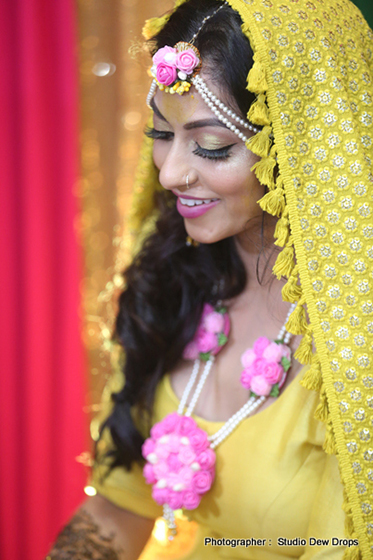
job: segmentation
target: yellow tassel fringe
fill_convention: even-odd
[[[304,364],[308,364],[312,363],[313,354],[312,337],[312,332],[311,327],[308,327],[307,331],[300,343],[294,355],[294,356],[300,363]]]
[[[323,448],[327,454],[335,454],[336,450],[336,448],[334,434],[331,421],[328,421],[326,428],[325,441],[324,439]]]
[[[287,283],[283,286],[282,291],[282,296],[283,300],[293,303],[299,300],[302,294],[302,290],[301,286],[297,284],[298,278],[298,264],[293,269]]]
[[[285,206],[285,202],[284,191],[279,188],[275,188],[277,189],[271,190],[262,197],[258,202],[261,208],[266,212],[274,216],[279,216],[284,210]]]
[[[274,234],[275,240],[275,245],[282,247],[287,243],[290,233],[288,215],[288,209],[286,206],[281,217],[277,222]]]
[[[347,537],[353,539],[357,539],[357,535],[355,531],[353,523],[351,506],[349,505],[345,488],[343,489],[344,498],[342,508],[345,513],[345,532]],[[346,548],[343,556],[343,560],[362,560],[361,552],[358,547],[350,547]]]
[[[309,390],[320,391],[322,384],[322,379],[320,363],[318,358],[316,354],[313,355],[312,363],[311,368],[307,369],[303,377],[300,382],[303,387]]]
[[[259,132],[246,141],[246,147],[255,154],[261,157],[267,157],[269,153],[271,147],[272,137],[272,128],[269,126],[264,126],[264,128]]]
[[[314,417],[319,420],[325,423],[328,419],[328,408],[326,394],[324,387],[322,386],[321,390],[320,391],[320,401],[315,411]]]
[[[347,548],[344,554],[343,559],[344,560],[362,560],[362,558],[360,550],[358,547],[350,547],[352,548]],[[356,535],[352,535],[351,538],[356,538]]]
[[[309,328],[307,322],[305,310],[303,305],[305,301],[304,295],[298,302],[296,307],[291,314],[286,324],[286,329],[293,334],[305,334]]]
[[[171,14],[165,14],[164,16],[158,17],[154,17],[146,20],[142,30],[142,34],[145,40],[150,40],[161,30],[168,20]]]
[[[265,70],[263,66],[260,62],[256,60],[253,66],[249,72],[247,80],[247,89],[252,92],[258,94],[263,93],[267,91],[268,87],[265,74]]]
[[[263,126],[267,126],[271,124],[271,120],[270,119],[268,106],[266,104],[266,97],[262,92],[257,98],[255,102],[251,105],[250,109],[247,114],[247,119],[251,122],[258,125]]]
[[[294,258],[294,249],[292,240],[292,236],[290,236],[285,248],[280,252],[277,258],[273,268],[273,272],[279,280],[283,276],[289,277],[293,270],[295,265]]]
[[[255,171],[256,176],[259,181],[262,185],[268,186],[272,191],[275,187],[274,169],[276,165],[276,161],[274,157],[270,155],[269,157],[264,157],[251,168],[251,171]]]

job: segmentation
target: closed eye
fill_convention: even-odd
[[[218,149],[211,150],[203,148],[196,142],[196,147],[192,153],[200,157],[209,159],[214,161],[219,160],[224,160],[228,159],[231,155],[231,149],[235,144],[228,145]]]
[[[150,138],[157,140],[170,140],[173,138],[174,134],[173,132],[167,131],[160,131],[150,127],[146,127],[145,131],[145,135]]]

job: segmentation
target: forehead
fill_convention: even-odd
[[[188,92],[181,95],[166,93],[158,89],[155,95],[154,99],[157,106],[162,115],[170,122],[172,121],[179,124],[186,124],[187,122],[206,118],[210,118],[215,116],[204,100],[193,85]],[[225,94],[221,91],[205,76],[201,74],[211,92],[215,94],[218,98],[228,106],[231,106]]]

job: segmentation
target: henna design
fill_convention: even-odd
[[[113,543],[115,535],[103,536],[99,531],[99,527],[93,520],[92,516],[84,510],[80,510],[64,528],[58,536],[53,548],[48,555],[45,560],[120,560],[119,549],[115,550]]]

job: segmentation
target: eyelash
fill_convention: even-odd
[[[202,158],[206,158],[213,161],[223,161],[229,158],[231,154],[230,149],[236,144],[232,144],[218,149],[212,150],[208,150],[203,148],[197,144],[196,142],[197,146],[192,153]],[[155,140],[163,140],[167,141],[173,139],[173,133],[166,131],[159,131],[153,128],[147,127],[145,130],[145,135]]]

